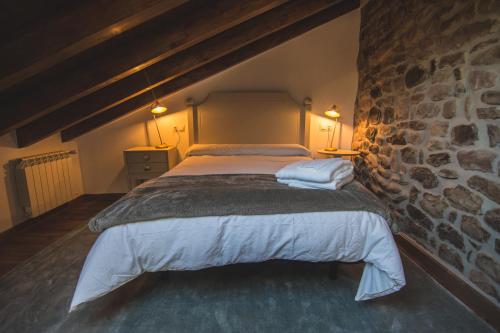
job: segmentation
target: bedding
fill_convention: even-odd
[[[278,183],[285,184],[291,187],[305,189],[320,189],[332,191],[336,191],[341,189],[347,184],[351,183],[354,178],[354,174],[352,173],[347,175],[342,178],[333,180],[329,182],[325,183],[312,182],[300,180],[290,179],[277,179]],[[362,205],[359,209],[363,209]]]
[[[324,189],[333,191],[341,189],[345,185],[350,183],[354,178],[354,174],[352,162],[348,160],[344,160],[340,158],[331,158],[327,159],[308,161],[301,161],[289,164],[281,169],[276,173],[278,183],[286,184],[291,187],[307,189]],[[363,209],[361,207],[357,209]]]
[[[291,213],[349,211],[364,211],[376,213],[389,221],[390,217],[385,206],[370,192],[358,182],[352,182],[341,191],[322,191],[294,188],[278,183],[274,175],[232,174],[234,175],[213,175],[160,177],[149,181],[137,187],[113,204],[102,211],[89,222],[90,229],[95,232],[99,232],[114,226],[151,220],[155,219],[201,217],[206,216],[250,215],[266,215]]]
[[[303,146],[298,144],[195,144],[188,149],[187,156],[200,156],[204,155],[221,156],[249,155],[272,156],[310,156],[311,154],[309,150]]]
[[[353,173],[353,166],[351,161],[338,158],[327,158],[329,159],[316,160],[298,161],[285,166],[276,173],[276,177],[279,179],[288,179],[305,181],[310,182],[327,183],[333,180],[343,178],[343,176]]]
[[[101,233],[86,258],[70,307],[71,312],[81,304],[102,296],[130,281],[145,272],[168,270],[194,270],[237,263],[258,262],[274,259],[300,260],[316,262],[331,261],[355,262],[362,260],[366,262],[355,300],[365,300],[395,292],[406,284],[399,254],[386,219],[380,214],[364,210],[354,211],[332,211],[252,215],[239,215],[157,218],[143,222],[122,224],[108,228]],[[285,165],[307,157],[301,156],[195,156],[188,158],[162,177],[221,174],[242,174],[241,170],[251,169],[248,173],[273,175]],[[247,167],[248,163],[253,164],[258,171]]]

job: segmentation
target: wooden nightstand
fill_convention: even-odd
[[[351,157],[360,155],[360,153],[359,151],[347,150],[341,150],[341,149],[333,151],[329,151],[322,149],[316,151],[319,152],[317,153],[324,155],[325,155],[328,157]]]
[[[154,147],[134,147],[124,151],[124,158],[129,180],[129,189],[133,188],[147,180],[160,176],[175,166],[177,162],[177,151],[175,147],[171,147],[158,149]]]

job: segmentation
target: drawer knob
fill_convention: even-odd
[[[144,171],[150,171],[151,169],[152,168],[148,165],[145,165],[144,167]]]
[[[143,157],[144,160],[146,161],[150,160],[150,155],[148,154],[144,154]]]

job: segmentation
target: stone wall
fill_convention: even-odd
[[[363,152],[355,161],[358,178],[391,206],[396,229],[406,233],[444,261],[496,301],[500,302],[500,67],[500,0],[439,1],[419,0],[371,0],[362,10],[360,41],[360,51],[358,59],[359,81],[355,117],[355,130],[352,147]]]

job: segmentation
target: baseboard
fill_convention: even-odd
[[[396,241],[400,250],[430,275],[439,283],[475,313],[495,328],[500,331],[500,308],[480,292],[470,285],[454,272],[449,269],[429,252],[406,235],[401,233],[396,236]]]
[[[82,200],[89,199],[94,199],[98,198],[100,200],[115,201],[122,197],[126,193],[103,193],[99,194],[84,194],[77,198],[78,199]]]

